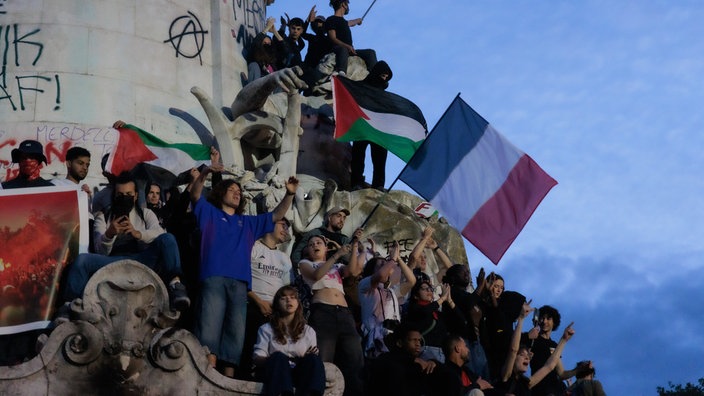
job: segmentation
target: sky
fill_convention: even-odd
[[[352,27],[355,48],[372,48],[395,72],[388,89],[417,103],[432,128],[457,94],[513,143],[537,161],[559,184],[550,192],[497,267],[467,243],[471,271],[476,275],[481,267],[499,272],[506,280],[506,289],[519,291],[533,301],[533,306],[551,305],[560,309],[563,324],[552,337],[556,340],[572,320],[577,333],[564,350],[563,363],[570,368],[579,360],[591,359],[608,395],[655,395],[657,385],[692,382],[704,376],[704,304],[704,206],[701,198],[704,194],[704,112],[700,111],[704,98],[704,1],[435,0],[377,0],[361,26]],[[320,15],[332,15],[327,1],[277,1],[267,9],[270,16],[306,16],[314,3]],[[387,184],[399,174],[404,164],[390,154],[387,166]],[[361,16],[373,0],[352,0],[349,19]],[[399,182],[394,188],[407,189]]]

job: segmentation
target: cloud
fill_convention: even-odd
[[[588,257],[572,258],[538,253],[513,258],[495,269],[506,278],[506,290],[516,290],[533,299],[533,306],[553,305],[561,312],[564,325],[574,320],[577,334],[569,344],[563,356],[565,366],[570,367],[579,360],[590,359],[595,361],[598,377],[604,384],[607,393],[624,394],[654,394],[656,386],[664,386],[669,381],[680,382],[693,381],[702,375],[698,368],[685,362],[697,361],[704,352],[704,335],[701,331],[701,319],[704,315],[704,305],[700,304],[704,273],[700,259],[704,255],[704,251],[698,250],[657,257],[634,254],[626,254],[606,258]],[[552,338],[557,339],[562,332],[560,328]],[[660,268],[657,272],[640,268]]]

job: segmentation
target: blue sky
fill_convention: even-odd
[[[704,273],[704,177],[704,113],[700,108],[704,101],[704,3],[698,1],[538,1],[378,0],[361,26],[352,27],[355,48],[373,48],[395,71],[389,90],[411,99],[422,109],[430,127],[434,125],[457,93],[519,148],[531,155],[559,183],[548,195],[497,268],[469,244],[467,252],[474,275],[482,267],[504,275],[507,289],[521,291],[537,305],[550,304],[561,310],[564,325],[575,320],[576,334],[562,357],[567,367],[582,359],[592,359],[608,394],[655,395],[658,384],[693,382],[704,375],[703,295]],[[326,1],[307,2],[279,0],[267,10],[270,16],[305,16],[314,3],[322,16],[333,14]],[[372,0],[352,0],[350,18],[360,17]],[[393,157],[387,165],[387,181],[395,178],[404,164]]]

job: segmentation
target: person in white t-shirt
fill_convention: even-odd
[[[323,395],[325,388],[325,374],[323,362],[319,356],[315,330],[306,324],[296,288],[292,286],[284,286],[278,290],[274,296],[271,316],[269,322],[261,326],[258,331],[257,341],[254,348],[253,359],[257,368],[257,379],[264,382],[264,394],[275,396],[286,394],[293,394],[293,387],[297,388],[295,395]]]
[[[289,233],[290,222],[285,217],[275,223],[274,230],[256,241],[252,249],[251,260],[251,266],[252,280],[251,289],[247,294],[248,300],[247,305],[246,328],[242,354],[239,366],[249,374],[252,367],[251,356],[259,327],[268,321],[272,314],[275,294],[281,287],[291,284],[291,276],[292,264],[289,256],[284,252],[278,249],[279,245],[288,241],[291,237]]]
[[[90,188],[83,180],[87,177],[91,159],[91,154],[87,149],[76,146],[67,150],[65,160],[67,174],[65,178],[55,178],[51,180],[51,183],[57,186],[70,186],[77,187],[87,195],[89,213],[91,209],[90,207],[92,196],[92,192]]]

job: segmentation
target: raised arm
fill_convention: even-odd
[[[576,367],[573,369],[569,370],[565,370],[561,359],[559,359],[555,368],[556,373],[557,373],[561,380],[566,380],[570,378],[575,376],[577,372]]]
[[[447,254],[437,242],[434,238],[430,238],[426,244],[426,247],[431,249],[440,259],[440,261],[447,270],[453,265],[453,263]]]
[[[350,258],[348,264],[344,266],[343,273],[343,277],[355,277],[359,275],[362,271],[364,266],[365,255],[360,253],[360,247],[361,243],[359,238],[353,238],[351,243],[342,247],[338,252],[344,250],[350,254]],[[349,250],[345,249],[349,247]]]
[[[531,388],[541,381],[546,376],[552,371],[553,371],[560,360],[562,352],[567,342],[573,336],[575,332],[572,327],[574,323],[574,321],[566,327],[560,340],[557,346],[546,362],[543,367],[542,367],[530,377],[529,388]]]
[[[363,20],[362,18],[356,18],[348,21],[348,26],[351,27],[362,24]]]
[[[387,260],[381,268],[372,275],[370,282],[370,290],[375,290],[378,284],[384,279],[388,279],[396,265],[395,261]]]
[[[533,309],[530,307],[529,302],[525,302],[518,318],[516,326],[512,335],[511,342],[504,366],[502,367],[501,378],[504,383],[510,378],[513,373],[513,368],[520,345],[522,326],[524,320]]]
[[[394,241],[394,244],[392,248],[391,256],[394,261],[398,264],[400,268],[402,273],[402,279],[406,280],[402,282],[399,290],[401,295],[406,295],[413,287],[416,283],[417,279],[413,273],[413,271],[400,256],[400,250],[399,246],[398,241]]]
[[[201,196],[206,177],[212,171],[210,167],[205,167],[202,172],[201,171],[193,181],[191,185],[190,194],[191,202],[195,204],[199,200]],[[194,169],[197,172],[195,168],[191,170],[191,174],[195,175]]]
[[[319,280],[326,274],[330,271],[334,264],[338,262],[340,258],[344,256],[349,253],[351,249],[351,245],[346,245],[339,249],[325,261],[322,265],[315,269],[311,266],[305,265],[304,266],[298,265],[302,275],[313,280],[317,282]]]
[[[432,227],[428,226],[423,231],[421,239],[417,243],[411,252],[409,256],[409,261],[408,265],[413,269],[417,267],[422,255],[426,245],[432,237],[434,230]]]
[[[284,197],[274,210],[273,213],[273,221],[275,222],[280,220],[284,218],[286,213],[291,205],[297,189],[299,182],[297,178],[290,176],[286,183],[286,193]]]

